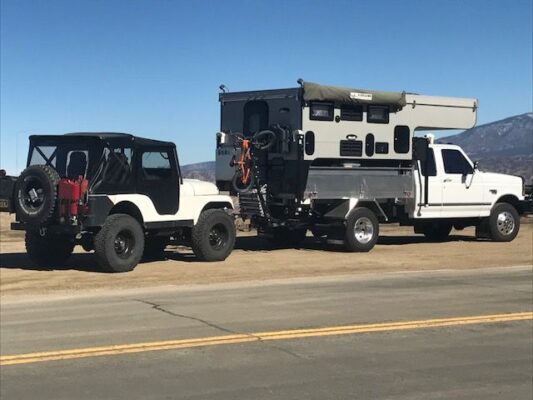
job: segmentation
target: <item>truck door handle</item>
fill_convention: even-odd
[[[447,178],[443,180],[444,183],[448,183],[452,181],[452,179],[448,178]]]

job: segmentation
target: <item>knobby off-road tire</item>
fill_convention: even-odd
[[[367,208],[363,207],[359,207],[352,210],[348,216],[346,222],[346,227],[344,239],[345,249],[351,252],[368,252],[374,247],[377,242],[379,235],[379,222],[374,212]]]
[[[165,236],[146,236],[145,241],[144,250],[142,260],[153,260],[162,259],[164,255],[164,251],[169,242],[169,237]]]
[[[14,200],[16,213],[20,221],[36,226],[43,225],[51,219],[54,214],[56,205],[58,185],[60,177],[56,170],[50,166],[44,165],[33,165],[26,168],[21,174],[16,182]]]
[[[36,266],[48,268],[55,268],[62,267],[71,255],[75,246],[73,238],[68,236],[47,234],[42,237],[38,231],[26,231],[25,238],[25,244],[27,253],[30,259]]]
[[[520,228],[520,217],[516,209],[511,204],[505,203],[496,203],[492,210],[488,221],[490,237],[493,241],[500,242],[511,242],[517,235]]]
[[[444,241],[448,238],[452,228],[452,224],[446,222],[440,221],[442,222],[435,222],[426,224],[422,227],[423,233],[427,240],[433,242],[440,242]]]
[[[221,261],[227,258],[233,249],[235,243],[236,233],[235,225],[232,217],[223,210],[219,209],[212,209],[201,212],[196,225],[192,228],[191,239],[193,252],[200,261]]]
[[[125,272],[133,270],[140,261],[144,251],[144,233],[142,227],[136,219],[126,214],[113,214],[108,217],[100,231],[96,235],[94,241],[95,254],[101,268],[106,272]]]

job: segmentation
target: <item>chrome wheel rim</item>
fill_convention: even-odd
[[[371,241],[374,234],[374,227],[372,223],[369,218],[365,217],[361,217],[356,220],[354,227],[354,236],[356,240],[360,243],[367,243]]]
[[[515,228],[515,223],[514,218],[512,214],[506,211],[499,213],[497,219],[497,226],[498,230],[501,234],[506,236],[512,234]]]

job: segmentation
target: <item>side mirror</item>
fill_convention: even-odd
[[[479,161],[475,161],[474,164],[474,171],[478,170],[479,165]]]

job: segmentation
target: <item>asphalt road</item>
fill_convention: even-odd
[[[9,399],[322,399],[531,399],[533,395],[533,274],[531,266],[462,271],[373,274],[346,277],[314,278],[99,293],[85,296],[49,297],[3,300],[1,306],[0,399]]]

